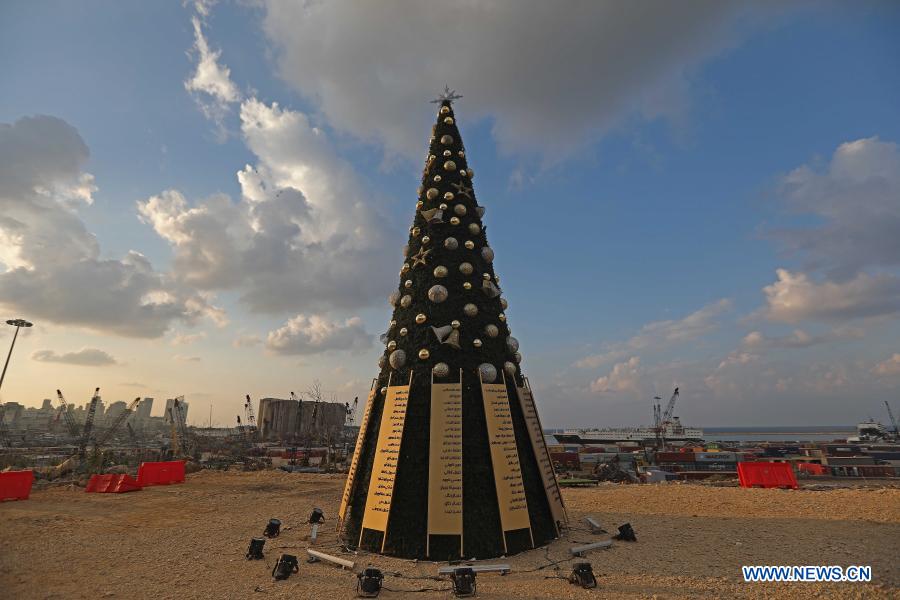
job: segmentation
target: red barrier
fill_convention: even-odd
[[[811,475],[826,475],[826,467],[823,465],[815,463],[798,463],[798,468],[799,472],[804,473]]]
[[[33,471],[30,470],[26,471],[16,471],[0,472],[0,501],[13,500],[23,500],[28,499],[31,491],[34,475]]]
[[[136,480],[126,474],[109,474],[107,475],[93,475],[85,488],[85,492],[104,493],[121,493],[133,491],[138,491],[142,489]]]
[[[153,485],[165,485],[175,483],[182,483],[185,479],[185,461],[168,461],[166,462],[144,462],[139,466],[137,484],[142,487]]]
[[[753,462],[739,462],[737,465],[739,480],[741,487],[752,487],[775,488],[797,489],[798,485],[791,465],[787,463]]]

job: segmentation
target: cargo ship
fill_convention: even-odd
[[[637,428],[603,428],[581,429],[569,429],[553,435],[560,444],[580,444],[585,445],[598,443],[631,442],[637,442],[643,445],[648,445],[656,441],[658,433],[657,429],[653,427],[639,427]],[[660,429],[663,439],[668,443],[691,442],[702,442],[704,433],[702,429],[694,427],[686,427],[682,425],[678,417],[672,417],[669,421],[663,424]]]
[[[674,415],[675,404],[679,397],[679,388],[676,387],[664,410],[659,402],[663,399],[657,396],[653,398],[658,402],[653,405],[654,426],[633,428],[571,429],[553,435],[560,444],[590,444],[612,442],[637,442],[642,445],[660,445],[664,443],[676,443],[701,442],[704,434],[703,429],[683,426],[678,417]]]

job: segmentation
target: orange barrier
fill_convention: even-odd
[[[798,463],[798,468],[799,472],[804,473],[811,475],[825,475],[827,471],[825,466],[820,464],[814,463]]]
[[[737,467],[739,480],[741,487],[752,487],[775,488],[797,489],[798,485],[791,465],[787,463],[753,462],[738,462]]]
[[[138,472],[137,484],[142,487],[153,485],[165,485],[175,483],[182,483],[185,479],[185,461],[168,461],[166,462],[147,462],[141,463]]]
[[[126,474],[109,474],[107,475],[93,475],[85,488],[85,492],[102,493],[121,493],[133,491],[140,491],[142,488],[135,479]]]
[[[31,491],[34,475],[33,471],[30,470],[26,471],[18,471],[0,472],[0,501],[13,500],[23,500],[28,499]]]

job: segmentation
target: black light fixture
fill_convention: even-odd
[[[471,597],[476,595],[476,575],[473,569],[469,567],[462,567],[454,570],[450,577],[453,584],[453,592],[456,597]]]
[[[281,521],[275,518],[271,518],[267,524],[263,534],[265,537],[272,538],[280,536],[280,531]]]
[[[257,560],[264,559],[263,548],[265,544],[265,538],[252,538],[247,552],[246,557],[249,560]]]
[[[377,597],[380,593],[384,576],[380,570],[375,568],[366,568],[363,572],[358,575],[357,596],[371,598]]]
[[[594,588],[597,587],[597,582],[590,563],[586,562],[583,562],[574,564],[573,570],[569,577],[569,583],[576,584],[586,589]]]
[[[285,580],[293,573],[299,573],[299,565],[297,557],[293,555],[283,554],[278,560],[272,572],[272,575],[275,580]]]
[[[628,541],[635,542],[637,541],[635,533],[629,522],[618,527],[619,533],[612,538],[622,541]]]

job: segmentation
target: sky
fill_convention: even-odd
[[[675,414],[695,426],[851,424],[870,416],[885,420],[883,401],[900,401],[900,8],[896,3],[571,2],[471,0],[461,3],[238,0],[83,2],[9,0],[0,4],[0,316],[34,321],[19,337],[0,398],[35,407],[61,387],[70,402],[85,403],[98,385],[105,402],[184,394],[191,407],[189,422],[232,426],[246,395],[284,397],[320,382],[330,398],[343,402],[368,392],[390,316],[387,295],[395,288],[434,115],[432,100],[447,84],[464,96],[454,104],[506,297],[509,320],[546,427],[649,425],[654,397],[682,390]],[[13,335],[10,326],[0,331],[4,353]]]

